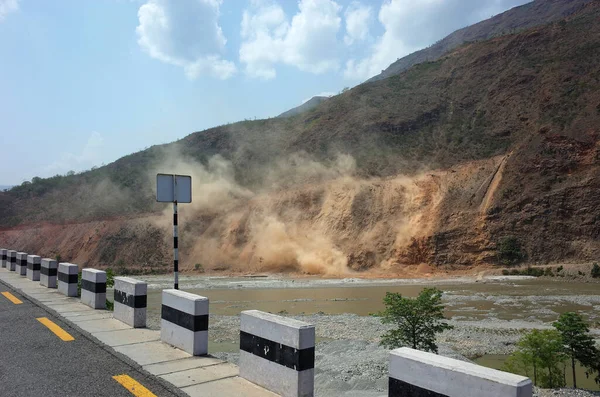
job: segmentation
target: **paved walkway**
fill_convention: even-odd
[[[82,304],[78,298],[70,298],[60,294],[57,290],[44,287],[37,282],[31,281],[4,268],[0,268],[0,281],[20,293],[34,304],[63,319],[72,326],[114,350],[113,354],[140,367],[149,374],[156,376],[178,388],[189,396],[216,397],[238,396],[257,397],[273,397],[277,395],[239,377],[237,366],[209,356],[200,357],[194,356],[160,341],[160,331],[145,329],[133,328],[113,318],[112,312],[104,310],[96,310]]]

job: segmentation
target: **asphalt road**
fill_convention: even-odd
[[[107,348],[88,338],[60,318],[53,315],[31,302],[24,296],[13,291],[0,282],[0,293],[8,291],[24,303],[16,305],[4,296],[0,294],[0,397],[41,396],[79,397],[88,396],[114,396],[133,397],[132,393],[116,381],[112,376],[128,375],[157,396],[182,396],[179,390],[158,381],[150,375],[138,370],[124,360],[109,352]],[[45,316],[75,338],[66,343],[36,319]],[[148,393],[139,395],[150,396]]]

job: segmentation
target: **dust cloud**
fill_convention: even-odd
[[[443,195],[438,181],[430,175],[423,174],[416,177],[401,176],[385,179],[363,179],[356,176],[356,163],[353,157],[340,153],[327,164],[315,160],[304,152],[273,161],[272,165],[263,170],[261,183],[251,189],[236,182],[234,166],[230,161],[219,155],[213,156],[204,164],[184,156],[174,148],[169,148],[162,163],[148,172],[148,178],[154,179],[157,172],[192,175],[193,203],[180,205],[180,240],[182,268],[190,269],[198,262],[206,269],[248,272],[294,272],[340,276],[367,269],[388,269],[397,265],[402,252],[415,236],[424,235],[433,224],[435,209]],[[170,235],[172,207],[166,205],[163,216],[157,218],[156,223]]]

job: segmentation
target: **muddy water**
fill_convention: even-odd
[[[451,282],[447,284],[438,283],[434,286],[445,291],[446,315],[457,320],[475,321],[489,319],[538,321],[547,322],[554,321],[561,312],[574,311],[580,312],[593,322],[600,321],[600,285],[595,284],[533,279],[529,280],[494,281],[462,283]],[[327,314],[351,313],[365,316],[383,309],[382,301],[386,292],[394,292],[413,297],[428,285],[422,284],[406,284],[396,285],[389,283],[382,285],[365,283],[349,286],[333,282],[329,285],[305,283],[296,288],[293,284],[277,289],[277,282],[270,283],[268,279],[248,285],[241,284],[246,280],[235,281],[227,278],[227,281],[217,280],[204,283],[201,288],[182,288],[187,291],[209,297],[211,302],[211,314],[226,315],[236,315],[245,310],[256,309],[275,313],[308,314],[321,312]],[[160,290],[156,285],[148,290],[148,305],[149,315],[157,314],[160,309]]]

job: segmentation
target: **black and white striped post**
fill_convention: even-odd
[[[173,201],[173,209],[174,213],[173,218],[173,222],[174,244],[174,289],[179,289],[178,274],[179,257],[178,246],[178,214],[177,201]]]
[[[174,245],[174,289],[179,289],[179,279],[178,275],[179,271],[178,224],[178,203],[191,203],[191,176],[167,174],[157,174],[157,202],[173,202],[173,233],[174,237],[173,241]]]

